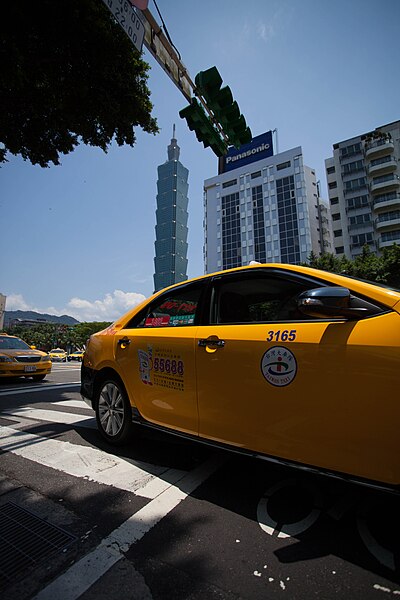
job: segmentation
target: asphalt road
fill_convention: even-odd
[[[79,393],[80,363],[54,363],[51,375],[41,384],[26,380],[0,383],[0,593],[3,599],[120,599],[162,600],[245,599],[372,599],[400,597],[400,558],[399,499],[382,493],[256,461],[159,434],[137,431],[130,444],[116,450],[98,436],[92,411],[82,402]]]

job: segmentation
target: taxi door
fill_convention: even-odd
[[[121,371],[131,402],[139,411],[142,417],[151,422],[184,432],[197,435],[198,431],[198,420],[195,363],[195,347],[196,313],[203,286],[197,282],[177,287],[159,296],[128,324],[115,335],[115,359]]]
[[[398,315],[385,314],[360,321],[301,320],[279,303],[279,286],[282,285],[282,299],[287,292],[285,279],[273,278],[273,282],[253,272],[244,282],[238,275],[216,282],[212,295],[210,321],[215,323],[197,328],[196,347],[197,381],[199,405],[199,435],[207,438],[272,456],[374,479],[394,480],[400,476],[397,446],[397,427],[399,411],[396,407],[396,374],[400,366],[398,351],[395,355],[388,346],[388,331],[394,338],[400,334]],[[258,315],[234,314],[235,294],[255,298],[247,303],[260,312],[264,309],[271,312],[271,322],[254,322]],[[231,315],[220,316],[218,304],[225,290]],[[267,290],[264,303],[258,292]],[[299,281],[297,288],[300,293],[303,282]],[[293,292],[297,283],[293,280]]]

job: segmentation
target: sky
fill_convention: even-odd
[[[209,148],[205,149],[178,114],[188,102],[144,47],[143,58],[151,67],[148,83],[160,133],[154,136],[138,129],[135,148],[112,145],[107,154],[98,149],[81,145],[71,154],[61,157],[61,165],[43,169],[12,155],[0,169],[0,293],[7,295],[6,310],[32,310],[58,315],[67,314],[81,321],[113,321],[153,292],[155,224],[157,166],[165,162],[174,124],[182,162],[189,170],[188,277],[203,275],[203,181],[218,174],[218,159]],[[200,71],[216,65],[225,85],[229,85],[254,136],[276,128],[279,152],[302,146],[305,165],[315,169],[321,184],[321,196],[327,198],[324,160],[331,156],[333,144],[400,119],[400,78],[398,73],[400,0],[214,0],[156,0],[170,36],[192,78]],[[149,9],[160,24],[154,2],[150,0]]]

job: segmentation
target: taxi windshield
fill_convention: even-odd
[[[27,344],[22,340],[18,338],[9,337],[5,336],[0,336],[0,352],[3,350],[10,350],[8,349],[17,350],[21,350],[30,349],[29,345]]]

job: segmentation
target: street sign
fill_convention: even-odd
[[[139,12],[142,17],[145,28],[144,44],[147,49],[189,102],[191,99],[191,91],[194,86],[191,81],[187,70],[181,61],[176,50],[171,44],[158,24],[148,9]]]
[[[143,24],[131,4],[128,0],[103,0],[104,3],[113,15],[121,27],[125,32],[135,47],[140,52],[142,52],[142,48],[145,28]]]

